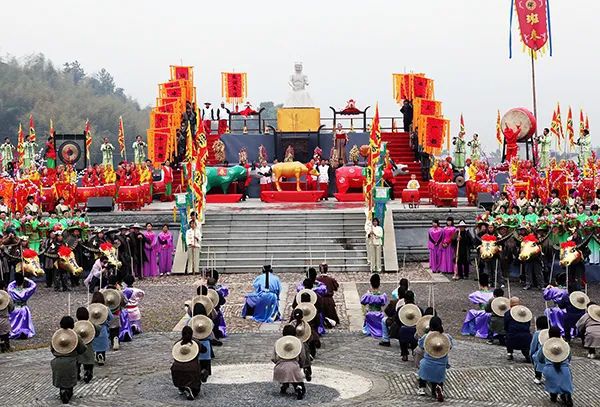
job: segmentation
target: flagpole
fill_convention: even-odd
[[[530,53],[531,55],[531,61],[532,83],[533,105],[533,110],[534,116],[537,122],[537,108],[536,87],[535,67],[535,63],[534,52],[532,49]],[[535,134],[537,138],[537,125],[536,127],[536,131]]]

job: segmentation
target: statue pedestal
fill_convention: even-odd
[[[277,127],[279,132],[318,132],[320,125],[320,109],[308,107],[306,108],[281,108],[277,110]]]

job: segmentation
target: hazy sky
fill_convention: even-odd
[[[234,70],[249,73],[249,100],[283,102],[288,92],[287,81],[295,61],[302,61],[310,81],[310,94],[322,110],[322,116],[329,116],[328,106],[342,107],[349,98],[356,99],[358,108],[379,103],[382,116],[395,115],[398,108],[392,98],[392,72],[423,72],[435,80],[435,96],[443,102],[444,115],[452,120],[453,134],[457,132],[459,115],[463,111],[468,134],[479,132],[486,145],[494,148],[496,110],[532,106],[530,58],[522,52],[515,21],[513,25],[513,60],[508,60],[509,0],[466,0],[272,1],[186,1],[182,2],[148,1],[36,1],[3,3],[3,22],[0,26],[0,54],[25,55],[41,51],[57,64],[78,59],[89,73],[104,67],[113,74],[117,83],[142,104],[154,104],[158,83],[168,80],[170,64],[194,65],[199,100],[220,101],[220,72]],[[536,64],[538,91],[538,116],[542,126],[548,126],[554,106],[560,101],[564,120],[569,103],[573,108],[575,119],[581,106],[589,113],[592,133],[600,114],[598,103],[600,83],[597,41],[600,36],[600,0],[551,0],[551,8],[554,57],[542,57]]]

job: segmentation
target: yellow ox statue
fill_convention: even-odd
[[[537,238],[534,234],[529,234],[522,239],[521,246],[519,256],[519,261],[528,261],[540,255],[542,251],[542,249]]]
[[[31,249],[25,248],[22,253],[22,261],[16,265],[15,270],[18,274],[20,272],[28,276],[38,277],[44,275],[44,271],[41,266],[39,258],[37,252]]]
[[[478,249],[481,259],[485,261],[490,260],[497,256],[502,248],[497,244],[497,238],[492,235],[486,234],[481,237],[481,244]]]
[[[560,265],[563,267],[571,267],[583,261],[583,257],[582,253],[577,245],[575,241],[567,241],[560,244]]]
[[[303,175],[307,175],[309,174],[316,175],[316,172],[313,168],[309,169],[308,166],[297,161],[291,162],[283,162],[272,165],[272,172],[275,177],[275,184],[278,191],[282,191],[279,183],[281,177],[290,178],[295,178],[296,182],[296,190],[301,192],[300,183],[300,177]]]
[[[108,263],[113,266],[118,270],[122,265],[117,256],[117,249],[109,242],[105,242],[100,245],[100,249],[101,255],[105,255],[108,259]]]
[[[65,271],[74,276],[78,276],[84,271],[77,263],[73,252],[68,246],[64,245],[58,248],[58,257],[55,263],[55,268]]]

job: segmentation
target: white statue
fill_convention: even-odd
[[[303,68],[302,63],[298,62],[295,65],[295,71],[293,75],[291,75],[288,83],[292,90],[289,95],[285,103],[285,107],[313,107],[314,105],[312,100],[306,89],[308,82],[307,76],[302,73]]]

